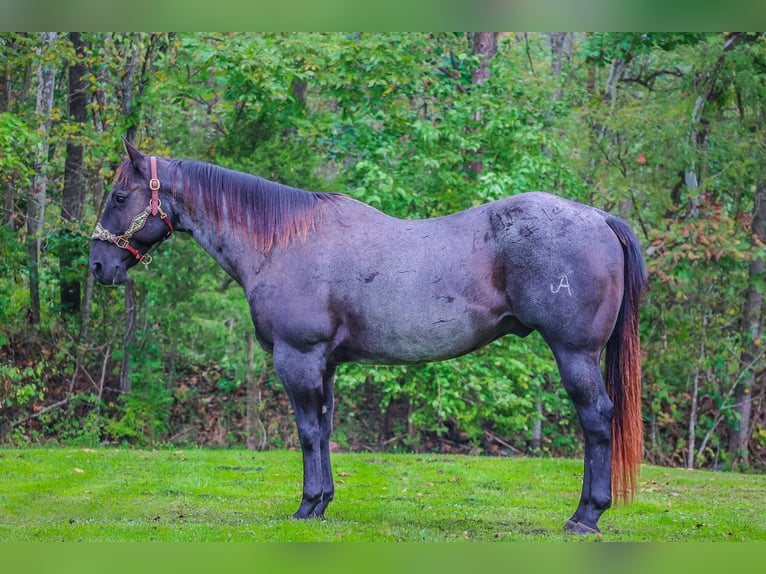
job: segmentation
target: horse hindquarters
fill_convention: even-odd
[[[584,478],[579,506],[565,528],[577,532],[598,532],[597,520],[612,503],[612,471],[613,419],[624,420],[625,409],[614,409],[612,374],[605,385],[600,368],[601,352],[610,340],[623,347],[622,338],[613,334],[623,329],[624,298],[634,298],[629,282],[631,274],[625,269],[637,266],[636,256],[625,245],[630,243],[621,233],[627,224],[610,223],[610,217],[600,211],[544,194],[530,194],[512,198],[493,214],[494,231],[507,272],[506,294],[514,315],[525,325],[540,332],[554,353],[564,387],[575,405],[585,437]],[[622,453],[625,436],[618,436],[618,452]],[[632,318],[638,308],[629,305]]]

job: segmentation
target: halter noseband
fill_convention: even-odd
[[[168,232],[162,239],[167,239],[173,232],[173,227],[167,215],[162,209],[158,194],[160,187],[160,182],[157,176],[157,170],[156,157],[152,156],[150,160],[151,170],[151,177],[149,184],[152,194],[149,205],[132,219],[128,228],[122,235],[113,234],[98,223],[90,239],[106,241],[130,252],[135,258],[148,267],[152,260],[150,253],[142,254],[129,243],[132,237],[143,228],[149,216],[159,215],[168,228]]]

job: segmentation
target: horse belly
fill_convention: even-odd
[[[349,361],[382,364],[409,364],[448,359],[471,352],[508,332],[508,314],[503,296],[478,285],[457,285],[432,277],[412,277],[405,279],[398,277],[380,277],[377,287],[357,290],[354,304],[345,306],[343,317],[345,331],[340,356]]]
[[[471,329],[472,325],[456,321],[438,324],[411,326],[383,332],[373,328],[363,333],[355,334],[340,347],[336,356],[343,362],[354,362],[370,364],[413,364],[444,360],[460,356],[475,350],[483,346],[502,335],[491,328],[477,332]]]

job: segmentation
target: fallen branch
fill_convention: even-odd
[[[519,455],[525,454],[520,450],[513,446],[500,436],[485,428],[481,430],[483,430],[486,436],[487,436],[493,441],[510,450]]]
[[[406,437],[408,435],[404,434],[400,434],[402,435],[396,435],[384,441],[379,443],[379,448],[381,448],[398,441]]]
[[[14,428],[31,420],[39,417],[44,414],[53,410],[61,407],[69,403],[72,397],[67,398],[52,404],[31,415],[30,415],[11,424],[10,427]]]
[[[167,442],[171,443],[175,440],[182,436],[183,436],[196,429],[198,427],[192,426],[190,426],[178,432],[169,438],[168,437]]]

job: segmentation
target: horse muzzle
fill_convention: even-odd
[[[101,284],[108,285],[117,285],[124,284],[128,279],[128,266],[122,258],[103,256],[109,254],[98,254],[99,249],[91,248],[90,265],[90,269],[94,276]]]

